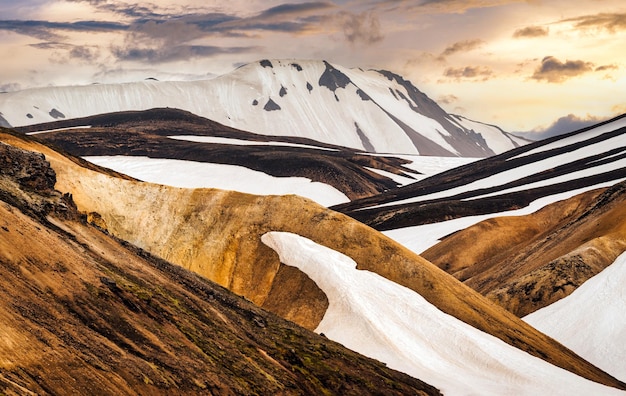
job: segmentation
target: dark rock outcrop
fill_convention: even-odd
[[[270,98],[266,104],[265,103],[264,110],[267,111],[276,111],[281,110],[281,107],[275,102]]]

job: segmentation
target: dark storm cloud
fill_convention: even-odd
[[[542,59],[541,64],[535,71],[531,78],[539,81],[544,80],[551,83],[560,83],[572,78],[594,70],[594,66],[593,63],[580,60],[567,60],[563,62],[552,56],[547,56]]]
[[[599,13],[601,14],[583,16],[561,20],[560,22],[573,22],[577,28],[596,28],[605,29],[610,32],[614,32],[620,30],[626,30],[626,13]]]
[[[0,30],[10,31],[48,41],[60,40],[63,36],[58,33],[59,31],[74,32],[96,32],[119,31],[124,31],[128,28],[127,26],[116,22],[96,21],[62,22],[53,22],[33,20],[0,20]]]
[[[115,48],[111,49],[113,53],[119,60],[132,61],[149,62],[153,63],[168,62],[203,57],[209,57],[221,54],[235,54],[248,52],[259,49],[255,47],[227,47],[191,45],[180,45],[182,46],[151,48],[143,48],[135,47]]]
[[[569,114],[566,116],[561,117],[555,121],[548,127],[544,129],[537,129],[527,132],[520,132],[516,134],[532,140],[540,140],[559,135],[575,131],[601,122],[607,120],[604,118],[587,115],[584,119],[573,114]]]
[[[317,11],[330,9],[336,7],[332,3],[326,2],[307,2],[309,3],[293,4],[284,4],[270,8],[260,13],[257,17],[260,18],[269,18],[279,16],[285,16],[294,15],[298,16],[304,13],[308,13],[312,11]]]
[[[513,34],[513,38],[528,38],[543,37],[549,35],[549,29],[544,27],[538,26],[531,26],[523,28],[516,30]]]
[[[444,72],[444,76],[449,78],[458,79],[475,79],[480,78],[483,80],[487,80],[493,76],[493,72],[490,68],[482,66],[465,66],[467,67],[455,68],[447,68]]]

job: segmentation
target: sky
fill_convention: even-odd
[[[510,132],[534,132],[533,136],[542,137],[571,130],[626,112],[626,3],[621,0],[339,0],[309,1],[287,0],[153,0],[145,2],[98,0],[0,0],[0,93],[42,86],[124,82],[155,78],[162,80],[192,80],[209,78],[229,72],[242,64],[263,59],[323,59],[342,66],[390,70],[405,77],[449,112],[498,126]]]

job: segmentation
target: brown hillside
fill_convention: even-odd
[[[584,282],[612,263],[626,248],[626,184],[622,183],[608,189],[594,190],[547,206],[531,215],[514,217],[501,217],[484,221],[450,236],[426,251],[422,255],[463,282],[521,317],[550,304],[568,295]]]
[[[163,258],[204,275],[256,303],[309,328],[314,328],[323,316],[327,303],[324,295],[308,277],[281,266],[277,254],[261,242],[260,237],[268,231],[282,231],[296,233],[347,255],[359,263],[359,268],[370,270],[416,291],[443,311],[532,354],[589,379],[608,385],[625,388],[623,384],[599,370],[573,353],[423,259],[376,231],[348,217],[296,196],[277,196],[261,197],[238,193],[207,189],[189,190],[124,180],[80,167],[65,157],[40,144],[9,135],[2,135],[1,140],[44,153],[57,173],[57,190],[71,192],[80,210],[99,213],[101,223],[111,233]]]
[[[0,395],[151,395],[204,394],[208,395],[389,394],[439,395],[436,389],[418,380],[386,368],[383,364],[356,354],[335,343],[269,313],[207,280],[119,241],[86,224],[72,206],[72,201],[52,189],[54,173],[40,156],[0,144],[0,296]]]

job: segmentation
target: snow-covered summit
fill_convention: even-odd
[[[496,127],[450,115],[408,81],[396,74],[385,71],[350,69],[324,61],[263,60],[258,62],[247,64],[229,73],[210,80],[178,82],[143,81],[133,83],[41,88],[0,94],[0,113],[9,125],[20,126],[118,111],[150,109],[156,107],[169,107],[183,109],[232,127],[262,134],[305,137],[324,142],[376,152],[447,156],[484,157],[503,152],[524,143]]]

